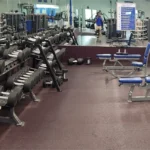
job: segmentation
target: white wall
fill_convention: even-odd
[[[9,10],[10,12],[10,10],[14,10],[18,9],[18,3],[24,3],[37,4],[38,2],[38,0],[0,0],[0,13],[3,12],[5,12]],[[55,4],[54,5],[56,4],[56,0],[52,0],[52,3],[51,2],[51,0],[46,0],[49,2],[45,4]],[[8,1],[8,5],[7,3]]]
[[[79,9],[84,8],[84,9],[88,7],[89,5],[90,9],[103,10],[101,11],[108,15],[108,17],[110,16],[108,12],[110,9],[110,0],[72,0],[73,2],[74,9],[75,8]],[[150,0],[133,0],[137,5],[137,9],[140,10],[146,11],[145,12],[146,16],[150,17]],[[65,5],[70,1],[68,0],[57,0],[56,4],[57,3],[59,6],[60,4],[60,7]],[[113,9],[116,9],[116,5],[115,4],[116,0],[112,0],[113,5]],[[124,0],[118,0],[118,2],[124,2]]]
[[[91,10],[92,9],[101,10],[108,15],[109,15],[108,12],[110,9],[110,0],[73,0],[73,4],[74,8],[80,9],[83,8],[85,9],[88,5],[89,6]],[[9,9],[10,10],[15,10],[17,9],[17,5],[19,2],[24,3],[29,3],[27,2],[34,4],[38,3],[38,0],[8,0],[8,6],[7,4],[7,0],[0,0],[0,12],[5,12]],[[137,9],[144,10],[146,14],[146,16],[149,16],[150,18],[150,1],[146,0],[133,0],[137,5]],[[52,0],[53,4],[61,5],[59,6],[61,7],[65,7],[69,1],[70,0]],[[112,0],[113,2],[113,7],[115,10],[115,2],[116,0]],[[48,0],[48,4],[51,4],[51,0]],[[119,1],[125,1],[123,0],[117,0]]]

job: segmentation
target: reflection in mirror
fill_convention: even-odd
[[[107,0],[109,1],[104,0],[102,5],[96,6],[98,5],[98,1],[94,4],[93,0],[87,3],[83,2],[79,2],[82,4],[78,10],[79,14],[79,24],[78,28],[79,32],[78,40],[80,45],[95,46],[104,46],[109,47],[122,46],[127,45],[131,35],[132,33],[131,47],[145,47],[150,39],[150,22],[148,13],[145,12],[145,7],[148,7],[144,5],[143,8],[139,7],[142,4],[138,1],[135,5],[135,9],[131,10],[129,6],[125,8],[130,10],[127,12],[126,10],[126,15],[124,15],[124,18],[127,18],[126,22],[130,21],[130,25],[135,24],[135,28],[131,29],[124,29],[118,30],[117,27],[119,21],[118,16],[119,8],[117,4],[118,3],[124,3],[123,1]],[[135,19],[135,23],[132,23],[132,20],[129,19],[133,17],[133,15]],[[79,5],[78,0],[74,2],[75,6]],[[145,2],[146,5],[149,2]],[[146,8],[147,10],[148,12],[148,8]],[[134,10],[134,15],[133,13]]]

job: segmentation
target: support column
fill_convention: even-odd
[[[70,0],[69,5],[70,9],[69,7],[70,11],[69,12],[70,18],[70,26],[72,26],[72,20],[73,22],[72,15],[72,0]]]

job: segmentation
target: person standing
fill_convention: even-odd
[[[100,12],[99,11],[96,17],[96,32],[98,32],[98,37],[97,37],[100,42],[101,40],[100,41],[101,36],[101,32],[103,24],[103,23]]]

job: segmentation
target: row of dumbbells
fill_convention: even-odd
[[[24,97],[29,94],[33,101],[39,102],[39,98],[38,100],[35,95],[32,91],[32,89],[35,85],[39,83],[39,81],[43,78],[44,74],[44,71],[40,69],[33,69],[29,67],[26,66],[16,73],[9,77],[5,84],[5,89],[7,89],[8,90],[4,90],[3,86],[0,86],[0,108],[7,107],[9,112],[7,116],[0,116],[0,122],[11,123],[15,123],[15,124],[20,126],[24,126],[24,122],[22,122],[16,114],[15,111],[15,107],[22,98],[26,98]]]
[[[78,59],[73,58],[69,58],[67,62],[69,66],[70,65],[77,65],[75,64],[79,65],[86,64],[86,65],[90,65],[92,62],[92,61],[91,57],[86,57],[88,58],[83,59],[85,58],[76,58]]]
[[[15,87],[9,90],[4,90],[4,88],[2,85],[0,88],[0,108],[2,108],[4,106],[11,107],[15,107],[18,102],[19,102],[22,97],[23,93],[22,87],[18,86]]]
[[[31,49],[30,48],[26,48],[23,50],[19,50],[17,46],[13,46],[7,49],[4,48],[6,47],[0,47],[0,57],[4,59],[14,58],[20,62],[22,62],[28,58],[30,57],[31,53]]]
[[[61,32],[55,32],[57,33],[53,34],[49,31],[46,31],[45,34],[42,33],[41,35],[40,34],[38,34],[39,36],[43,35],[42,36],[44,35],[50,42],[51,41],[52,46],[54,44],[56,44],[56,45],[68,40],[67,33],[68,32],[63,32],[59,31]]]
[[[8,78],[7,82],[6,83],[6,88],[11,89],[15,86],[22,86],[23,88],[23,92],[28,93],[26,92],[30,92],[35,85],[38,84],[43,77],[44,75],[44,71],[41,69],[34,69],[29,67],[25,67],[23,68],[15,74],[14,74]]]

